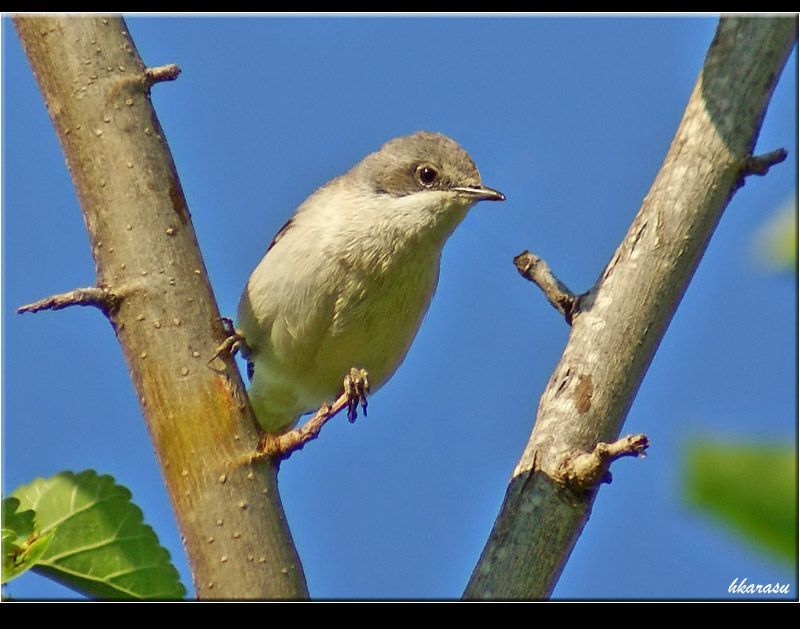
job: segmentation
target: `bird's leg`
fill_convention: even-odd
[[[343,388],[344,392],[347,396],[347,416],[349,421],[353,423],[357,417],[358,405],[361,405],[365,418],[367,414],[367,394],[369,390],[368,372],[364,369],[351,368],[349,373],[345,377],[343,381]]]

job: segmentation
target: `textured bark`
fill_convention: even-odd
[[[796,18],[741,18],[722,18],[679,127],[661,169],[629,231],[593,288],[579,298],[567,347],[540,400],[535,425],[526,449],[514,472],[494,528],[464,594],[465,598],[536,599],[548,597],[589,515],[597,490],[575,491],[562,475],[562,463],[577,451],[592,451],[598,441],[614,442],[647,369],[726,205],[747,174],[763,174],[766,165],[781,158],[753,159],[751,154],[774,86],[796,39]]]
[[[252,462],[250,456],[259,438],[239,374],[230,358],[220,362],[221,370],[214,371],[206,364],[223,338],[219,314],[168,146],[148,95],[152,83],[176,77],[175,66],[147,70],[138,54],[122,19],[113,17],[20,17],[14,21],[61,143],[79,197],[96,264],[98,289],[78,291],[75,303],[90,304],[95,297],[110,320],[122,346],[179,523],[199,598],[307,598],[305,579],[287,527],[277,489],[276,466],[268,461]],[[65,306],[68,294],[53,303]]]

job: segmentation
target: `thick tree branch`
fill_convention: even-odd
[[[177,66],[146,69],[122,19],[109,17],[17,17],[14,21],[64,150],[90,237],[100,289],[78,291],[32,306],[30,310],[74,304],[96,304],[106,311],[121,344],[153,440],[191,564],[199,598],[303,598],[308,596],[303,573],[288,530],[277,489],[277,464],[269,460],[253,461],[250,456],[260,438],[239,375],[231,358],[224,359],[228,369],[214,371],[205,364],[224,335],[184,197],[164,135],[150,103],[149,90],[153,83],[177,77]],[[109,307],[108,298],[124,290],[124,299]]]
[[[596,491],[575,492],[563,479],[563,458],[576,451],[593,452],[597,443],[615,441],[645,373],[726,205],[745,174],[758,173],[781,158],[777,152],[768,157],[752,158],[752,152],[772,91],[796,39],[796,18],[762,18],[738,17],[722,19],[666,159],[626,236],[594,287],[580,299],[567,346],[539,402],[535,426],[523,455],[513,473],[499,516],[464,594],[465,598],[536,599],[548,597],[589,515]]]

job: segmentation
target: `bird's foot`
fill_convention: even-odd
[[[234,356],[239,352],[245,360],[250,355],[250,349],[242,331],[235,328],[232,319],[225,317],[221,317],[220,320],[225,337],[223,342],[218,346],[214,354],[208,362],[209,367],[213,368],[212,363],[227,356]],[[248,361],[248,377],[252,379],[252,362]]]
[[[367,414],[367,394],[369,390],[368,372],[364,369],[351,368],[349,373],[345,377],[343,381],[344,392],[347,397],[347,416],[349,421],[353,423],[357,417],[358,407],[360,403],[365,418]]]

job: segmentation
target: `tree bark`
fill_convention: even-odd
[[[537,599],[548,597],[588,517],[598,487],[574,482],[572,466],[578,452],[593,451],[598,442],[615,440],[653,356],[680,301],[726,205],[748,174],[762,174],[782,156],[777,153],[756,159],[751,156],[772,91],[796,39],[796,18],[722,18],[701,72],[665,161],[627,234],[593,288],[579,297],[574,309],[567,311],[573,325],[567,346],[541,398],[533,431],[509,484],[505,499],[488,541],[464,593],[464,598]]]
[[[98,286],[58,296],[42,307],[62,307],[72,304],[99,306],[107,315],[122,346],[177,517],[200,598],[307,598],[307,590],[302,569],[287,526],[277,487],[277,466],[269,461],[251,461],[259,436],[238,371],[231,358],[221,359],[218,370],[207,365],[224,336],[216,302],[208,279],[176,170],[162,130],[150,102],[150,88],[154,82],[176,78],[177,66],[146,69],[121,17],[16,17],[14,21],[60,140],[79,197],[96,265]]]

